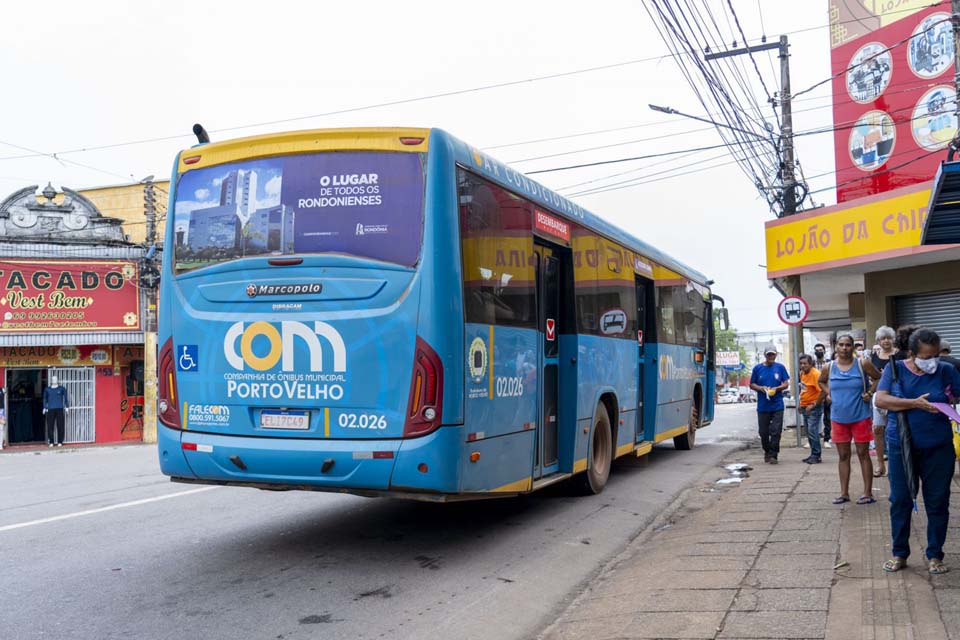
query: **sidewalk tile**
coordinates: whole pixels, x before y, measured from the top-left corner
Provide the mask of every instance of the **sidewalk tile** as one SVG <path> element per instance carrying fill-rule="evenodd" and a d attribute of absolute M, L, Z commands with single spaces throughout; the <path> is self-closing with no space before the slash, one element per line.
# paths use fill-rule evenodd
<path fill-rule="evenodd" d="M 731 609 L 737 611 L 827 611 L 831 592 L 828 588 L 814 589 L 793 589 L 789 588 L 779 589 L 761 589 L 745 588 L 740 591 L 735 600 Z"/>
<path fill-rule="evenodd" d="M 773 638 L 796 639 L 824 638 L 825 634 L 827 615 L 825 611 L 764 611 L 762 612 L 730 612 L 724 623 L 724 628 L 718 638 Z"/>
<path fill-rule="evenodd" d="M 759 553 L 762 544 L 750 542 L 736 543 L 719 542 L 717 543 L 700 543 L 692 546 L 691 551 L 688 555 L 693 556 L 708 555 L 747 555 L 754 556 Z"/>
<path fill-rule="evenodd" d="M 659 565 L 665 571 L 687 571 L 693 569 L 707 571 L 750 570 L 755 560 L 755 556 L 745 555 L 734 555 L 730 556 L 712 555 L 713 556 L 681 557 L 673 557 Z"/>
<path fill-rule="evenodd" d="M 622 615 L 590 620 L 563 622 L 545 636 L 543 640 L 582 640 L 586 638 L 593 640 L 632 639 L 715 639 L 716 631 L 724 617 L 724 612 L 709 612 L 707 613 L 687 613 L 680 615 L 673 613 L 640 613 L 632 616 Z"/>
<path fill-rule="evenodd" d="M 773 527 L 765 521 L 759 521 L 737 522 L 732 521 L 709 525 L 705 530 L 712 532 L 725 532 L 748 531 L 765 531 L 769 532 Z"/>
<path fill-rule="evenodd" d="M 812 531 L 804 530 L 775 530 L 770 532 L 767 545 L 767 549 L 772 545 L 788 545 L 791 547 L 799 547 L 798 542 L 804 542 L 806 547 L 817 549 L 825 542 L 838 542 L 840 534 L 840 527 L 833 528 L 824 528 Z"/>
<path fill-rule="evenodd" d="M 698 534 L 696 540 L 700 542 L 765 542 L 770 535 L 769 531 L 763 530 L 757 531 L 734 531 L 712 532 L 703 532 Z"/>
<path fill-rule="evenodd" d="M 592 607 L 596 607 L 596 611 L 603 611 L 603 615 L 618 615 L 636 612 L 726 612 L 733 602 L 738 589 L 669 589 L 635 590 L 625 595 L 621 594 L 590 598 Z M 576 620 L 572 617 L 569 621 Z"/>
<path fill-rule="evenodd" d="M 955 640 L 960 639 L 960 589 L 935 589 L 934 592 L 936 596 L 940 610 L 940 615 L 948 632 L 950 640 Z"/>
<path fill-rule="evenodd" d="M 745 579 L 746 584 L 753 587 L 765 589 L 776 588 L 825 588 L 830 587 L 835 573 L 831 570 L 808 570 L 803 572 L 780 570 L 752 570 Z"/>
<path fill-rule="evenodd" d="M 640 589 L 648 589 L 667 586 L 673 589 L 719 589 L 739 587 L 749 571 L 749 567 L 738 568 L 719 571 L 715 570 L 700 570 L 666 571 L 646 567 L 641 565 L 618 573 L 615 579 L 597 587 L 594 596 L 602 597 L 633 593 Z M 694 569 L 700 569 L 697 562 L 698 558 L 691 558 L 688 567 Z"/>
<path fill-rule="evenodd" d="M 832 570 L 836 562 L 836 554 L 809 554 L 787 555 L 777 555 L 763 551 L 755 564 L 755 570 L 785 571 Z"/>

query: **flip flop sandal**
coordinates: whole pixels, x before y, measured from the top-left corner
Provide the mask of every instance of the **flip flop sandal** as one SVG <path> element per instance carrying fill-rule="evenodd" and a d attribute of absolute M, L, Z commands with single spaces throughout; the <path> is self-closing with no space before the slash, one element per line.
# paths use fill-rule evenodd
<path fill-rule="evenodd" d="M 877 478 L 883 477 L 886 475 L 886 471 L 884 470 L 875 470 L 872 477 Z"/>
<path fill-rule="evenodd" d="M 872 504 L 877 502 L 875 497 L 871 496 L 862 496 L 856 500 L 856 505 L 863 505 Z"/>
<path fill-rule="evenodd" d="M 851 502 L 850 501 L 850 497 L 841 496 L 836 498 L 831 502 L 836 505 L 847 503 Z"/>
<path fill-rule="evenodd" d="M 935 559 L 930 559 L 928 565 L 928 570 L 930 574 L 939 575 L 947 573 L 949 569 L 941 560 Z"/>
<path fill-rule="evenodd" d="M 892 573 L 899 571 L 907 567 L 907 562 L 905 558 L 894 557 L 885 561 L 882 566 L 883 570 L 887 572 Z"/>

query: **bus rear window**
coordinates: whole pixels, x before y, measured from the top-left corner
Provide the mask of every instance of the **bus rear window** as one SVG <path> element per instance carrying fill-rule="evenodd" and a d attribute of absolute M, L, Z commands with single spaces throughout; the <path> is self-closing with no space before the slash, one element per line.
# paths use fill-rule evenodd
<path fill-rule="evenodd" d="M 328 253 L 345 254 L 411 266 L 419 259 L 422 231 L 424 179 L 423 154 L 380 152 L 330 152 L 255 159 L 187 171 L 178 180 L 174 208 L 175 270 L 182 271 L 242 257 L 268 255 Z"/>

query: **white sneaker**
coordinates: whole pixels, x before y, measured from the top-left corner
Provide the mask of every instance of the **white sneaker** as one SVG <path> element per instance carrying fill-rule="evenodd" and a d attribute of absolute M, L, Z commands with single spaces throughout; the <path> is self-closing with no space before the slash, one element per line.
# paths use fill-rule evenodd
<path fill-rule="evenodd" d="M 52 443 L 48 443 L 48 447 L 52 447 L 51 448 L 55 445 Z"/>
<path fill-rule="evenodd" d="M 802 448 L 809 449 L 810 447 L 809 442 L 804 442 L 802 446 L 804 447 Z"/>
<path fill-rule="evenodd" d="M 826 441 L 823 443 L 823 447 L 826 448 L 832 448 L 830 441 Z"/>
<path fill-rule="evenodd" d="M 63 443 L 59 443 L 55 446 L 60 447 L 64 446 L 63 445 Z"/>

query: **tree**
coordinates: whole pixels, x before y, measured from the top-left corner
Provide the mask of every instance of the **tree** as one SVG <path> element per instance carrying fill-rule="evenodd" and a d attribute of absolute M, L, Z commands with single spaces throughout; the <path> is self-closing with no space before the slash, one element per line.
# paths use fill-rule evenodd
<path fill-rule="evenodd" d="M 739 353 L 740 361 L 744 364 L 747 362 L 746 351 L 743 346 L 739 344 L 736 329 L 731 326 L 725 330 L 721 330 L 719 326 L 719 311 L 715 309 L 713 317 L 715 333 L 715 342 L 717 351 L 734 351 Z M 730 384 L 736 385 L 739 381 L 740 371 L 724 371 L 724 378 Z"/>

